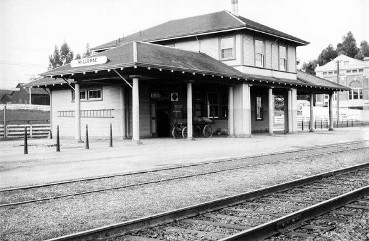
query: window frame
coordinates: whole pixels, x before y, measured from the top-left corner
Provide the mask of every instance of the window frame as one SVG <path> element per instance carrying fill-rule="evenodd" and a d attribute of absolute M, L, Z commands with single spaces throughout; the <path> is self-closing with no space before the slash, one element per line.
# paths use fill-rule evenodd
<path fill-rule="evenodd" d="M 254 66 L 257 67 L 261 68 L 265 68 L 265 59 L 266 45 L 264 40 L 255 38 L 254 41 Z M 262 47 L 262 53 L 257 53 L 256 44 L 257 40 L 258 41 L 262 42 L 263 46 Z M 257 55 L 260 54 L 261 56 L 262 66 L 257 65 Z"/>
<path fill-rule="evenodd" d="M 88 100 L 92 101 L 95 100 L 102 100 L 102 89 L 100 88 L 96 88 L 92 89 L 88 89 L 87 92 L 87 96 Z M 100 97 L 96 98 L 91 98 L 90 96 L 90 92 L 92 91 L 96 91 L 100 92 Z"/>
<path fill-rule="evenodd" d="M 236 44 L 236 37 L 234 36 L 229 36 L 227 37 L 223 37 L 219 38 L 219 59 L 223 61 L 224 60 L 235 60 L 236 58 L 236 50 L 235 52 Z M 233 45 L 231 49 L 232 56 L 223 58 L 223 51 L 222 44 L 222 40 L 226 40 L 227 39 L 232 39 L 232 43 Z M 227 48 L 223 50 L 226 50 L 230 48 Z"/>
<path fill-rule="evenodd" d="M 255 120 L 258 121 L 263 121 L 264 119 L 263 110 L 264 112 L 263 107 L 263 99 L 261 95 L 257 95 L 256 97 L 255 95 Z M 258 98 L 260 98 L 260 107 L 258 107 Z M 261 115 L 258 115 L 259 114 Z"/>
<path fill-rule="evenodd" d="M 288 63 L 287 60 L 288 62 L 288 57 L 287 53 L 288 55 L 287 45 L 278 45 L 278 69 L 281 71 L 288 71 Z M 281 47 L 284 47 L 285 49 L 285 58 L 281 58 Z M 284 67 L 286 69 L 281 69 L 281 59 L 283 59 L 285 64 Z"/>
<path fill-rule="evenodd" d="M 218 91 L 209 91 L 209 93 L 208 91 L 206 95 L 207 97 L 207 117 L 209 118 L 218 119 L 220 118 L 219 113 L 219 97 L 220 95 Z M 217 103 L 215 104 L 210 104 L 209 98 L 209 94 L 216 94 L 217 98 Z M 217 107 L 217 111 L 216 116 L 210 116 L 211 111 L 210 111 L 212 106 L 216 106 Z"/>

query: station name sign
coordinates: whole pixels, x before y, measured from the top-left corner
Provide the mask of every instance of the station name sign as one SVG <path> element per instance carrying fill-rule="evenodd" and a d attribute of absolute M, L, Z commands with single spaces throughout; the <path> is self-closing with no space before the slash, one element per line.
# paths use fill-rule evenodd
<path fill-rule="evenodd" d="M 94 56 L 96 57 L 91 57 L 75 60 L 71 61 L 71 67 L 76 68 L 74 67 L 90 66 L 90 65 L 105 64 L 107 61 L 107 57 L 105 56 Z"/>

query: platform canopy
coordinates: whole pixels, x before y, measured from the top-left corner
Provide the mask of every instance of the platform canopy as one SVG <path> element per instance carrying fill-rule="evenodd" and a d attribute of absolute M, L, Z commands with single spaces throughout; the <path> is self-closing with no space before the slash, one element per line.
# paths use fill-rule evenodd
<path fill-rule="evenodd" d="M 41 74 L 45 79 L 37 80 L 28 84 L 28 86 L 48 86 L 58 84 L 64 84 L 66 80 L 71 81 L 72 79 L 80 81 L 91 79 L 106 81 L 119 75 L 127 77 L 130 75 L 142 75 L 157 78 L 165 76 L 169 78 L 176 79 L 181 78 L 202 81 L 215 81 L 223 83 L 232 84 L 239 82 L 246 82 L 258 86 L 273 86 L 279 88 L 295 88 L 303 91 L 318 90 L 325 92 L 348 90 L 349 88 L 305 73 L 300 71 L 297 72 L 297 79 L 287 79 L 268 76 L 252 75 L 241 72 L 234 68 L 203 53 L 178 49 L 176 48 L 155 44 L 140 42 L 132 42 L 105 51 L 81 60 L 75 60 L 70 64 L 65 65 Z"/>

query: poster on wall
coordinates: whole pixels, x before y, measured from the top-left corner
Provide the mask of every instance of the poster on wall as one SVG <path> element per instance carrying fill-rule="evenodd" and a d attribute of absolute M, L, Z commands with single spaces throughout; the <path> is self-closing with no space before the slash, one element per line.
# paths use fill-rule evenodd
<path fill-rule="evenodd" d="M 171 101 L 173 101 L 171 102 L 178 101 L 179 97 L 178 99 L 178 92 L 172 92 L 171 95 Z"/>

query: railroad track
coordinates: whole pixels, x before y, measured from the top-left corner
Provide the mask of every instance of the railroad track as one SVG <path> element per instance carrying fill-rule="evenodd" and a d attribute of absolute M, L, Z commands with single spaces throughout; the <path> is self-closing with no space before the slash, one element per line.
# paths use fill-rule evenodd
<path fill-rule="evenodd" d="M 266 239 L 268 241 L 296 240 L 304 240 L 308 239 L 313 240 L 323 240 L 326 235 L 334 231 L 341 226 L 345 226 L 349 218 L 350 219 L 360 218 L 365 212 L 369 212 L 369 196 L 357 199 L 356 193 L 360 190 L 346 194 L 341 197 L 333 199 L 336 201 L 340 200 L 344 197 L 348 199 L 350 195 L 354 201 L 350 202 L 346 200 L 343 206 L 343 202 L 336 206 L 339 208 L 329 207 L 333 210 L 328 211 L 323 209 L 324 214 L 310 214 L 311 218 L 305 221 L 297 223 L 288 227 L 279 229 L 278 234 L 273 236 Z M 331 237 L 330 240 L 334 240 Z M 356 238 L 352 238 L 353 240 Z"/>
<path fill-rule="evenodd" d="M 49 241 L 74 240 L 148 241 L 167 240 L 220 240 L 224 241 L 239 240 L 255 240 L 267 238 L 287 230 L 290 226 L 310 228 L 307 224 L 298 226 L 300 222 L 305 222 L 313 217 L 321 215 L 332 209 L 338 208 L 361 198 L 369 199 L 369 163 L 309 177 L 259 190 L 245 193 L 163 213 L 151 216 L 129 221 L 52 239 Z M 361 205 L 356 204 L 352 207 L 357 208 Z"/>
<path fill-rule="evenodd" d="M 29 186 L 14 188 L 0 190 L 0 208 L 5 207 L 10 207 L 25 204 L 43 201 L 48 201 L 63 198 L 91 194 L 100 192 L 128 188 L 151 184 L 176 180 L 224 172 L 272 163 L 278 161 L 278 163 L 287 163 L 292 160 L 315 157 L 319 156 L 363 149 L 368 147 L 364 141 L 352 142 L 312 148 L 276 153 L 260 155 L 251 157 L 231 159 L 227 159 L 210 162 L 205 162 L 164 168 L 146 171 L 113 175 L 82 179 L 72 180 L 41 185 Z M 249 159 L 254 159 L 255 164 L 250 164 Z M 228 161 L 227 167 L 220 166 Z M 278 160 L 275 160 L 275 155 L 278 155 Z M 259 162 L 259 158 L 264 160 Z"/>

